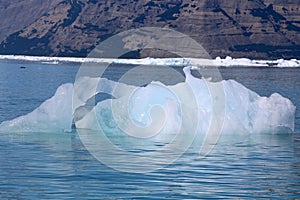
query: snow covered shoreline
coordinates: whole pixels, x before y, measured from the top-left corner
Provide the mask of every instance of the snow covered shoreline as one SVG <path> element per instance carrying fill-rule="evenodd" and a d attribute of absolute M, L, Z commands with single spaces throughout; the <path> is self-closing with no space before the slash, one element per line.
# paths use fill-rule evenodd
<path fill-rule="evenodd" d="M 274 60 L 253 60 L 246 58 L 232 58 L 228 56 L 222 59 L 223 58 L 218 57 L 214 59 L 183 58 L 154 58 L 132 59 L 125 59 L 103 58 L 94 58 L 64 57 L 51 57 L 35 56 L 13 55 L 0 55 L 0 60 L 24 61 L 37 62 L 41 62 L 47 64 L 57 64 L 66 62 L 77 63 L 102 63 L 123 64 L 146 65 L 154 65 L 177 66 L 181 66 L 183 67 L 188 66 L 192 66 L 196 68 L 205 66 L 226 67 L 276 67 L 280 68 L 291 67 L 300 67 L 300 60 L 295 59 L 287 60 L 282 59 Z"/>

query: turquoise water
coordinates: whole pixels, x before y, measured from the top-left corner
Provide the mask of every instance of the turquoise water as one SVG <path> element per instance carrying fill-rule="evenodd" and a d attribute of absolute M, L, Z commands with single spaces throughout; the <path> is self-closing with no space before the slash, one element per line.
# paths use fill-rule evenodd
<path fill-rule="evenodd" d="M 223 135 L 211 153 L 207 157 L 202 158 L 192 151 L 188 151 L 178 160 L 162 169 L 149 173 L 143 174 L 125 173 L 114 170 L 106 166 L 94 158 L 84 147 L 75 130 L 70 133 L 2 133 L 0 137 L 0 199 L 66 199 L 70 198 L 79 199 L 165 199 L 242 198 L 275 198 L 296 199 L 300 197 L 300 111 L 296 109 L 295 134 L 283 135 L 273 135 L 269 134 L 257 135 L 244 135 L 233 133 L 229 135 Z M 0 67 L 0 121 L 9 120 L 32 111 L 47 99 L 53 95 L 58 86 L 64 83 L 74 81 L 79 66 L 61 65 L 52 65 L 25 63 L 13 63 L 1 62 Z M 234 79 L 260 94 L 268 96 L 272 93 L 277 92 L 291 99 L 298 109 L 300 105 L 300 69 L 234 68 L 221 68 L 221 73 L 224 79 Z M 105 76 L 116 80 L 131 68 L 128 66 L 110 67 Z M 159 78 L 172 82 L 172 77 L 154 70 L 154 73 L 161 74 Z M 24 65 L 25 69 L 19 67 Z"/>

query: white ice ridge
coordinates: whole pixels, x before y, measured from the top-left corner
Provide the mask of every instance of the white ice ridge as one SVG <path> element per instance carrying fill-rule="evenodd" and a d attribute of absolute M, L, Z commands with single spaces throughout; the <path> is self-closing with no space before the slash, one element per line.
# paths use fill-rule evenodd
<path fill-rule="evenodd" d="M 113 133 L 121 132 L 119 130 L 133 131 L 134 126 L 128 124 L 128 120 L 139 127 L 147 127 L 148 135 L 153 131 L 158 131 L 162 134 L 172 133 L 178 131 L 183 127 L 186 131 L 192 129 L 191 125 L 197 125 L 197 133 L 201 134 L 208 131 L 213 115 L 217 115 L 216 119 L 222 119 L 224 113 L 224 124 L 222 120 L 214 125 L 221 126 L 222 134 L 231 133 L 285 133 L 292 132 L 294 128 L 295 107 L 291 101 L 276 93 L 268 97 L 262 97 L 233 80 L 222 81 L 217 83 L 194 77 L 190 72 L 190 67 L 184 68 L 186 81 L 169 87 L 159 82 L 153 82 L 144 87 L 137 87 L 116 82 L 102 78 L 97 78 L 83 77 L 79 85 L 84 88 L 77 88 L 74 94 L 74 85 L 69 83 L 61 85 L 57 90 L 54 96 L 43 103 L 36 109 L 28 114 L 9 121 L 2 122 L 0 125 L 0 132 L 42 132 L 65 131 L 71 130 L 72 125 L 72 121 L 76 121 L 77 128 L 97 129 L 96 125 L 99 124 L 103 130 Z M 219 85 L 224 92 L 224 106 L 225 112 L 218 112 L 219 109 L 214 109 L 212 103 L 218 97 L 218 93 L 213 98 L 209 89 Z M 110 94 L 114 97 L 98 102 L 96 106 L 92 107 L 88 107 L 88 100 L 99 93 L 105 93 Z M 99 84 L 92 90 L 87 90 L 91 82 Z M 95 119 L 91 117 L 94 112 L 97 117 Z M 159 122 L 152 126 L 151 122 Z M 75 94 L 75 101 L 80 103 L 73 103 Z M 155 107 L 160 109 L 151 109 Z M 163 115 L 160 111 L 164 111 Z"/>
<path fill-rule="evenodd" d="M 300 60 L 294 59 L 286 60 L 282 59 L 274 60 L 253 60 L 246 58 L 232 58 L 228 56 L 224 59 L 217 57 L 214 59 L 185 58 L 154 58 L 132 59 L 125 59 L 103 58 L 93 58 L 63 57 L 41 57 L 35 56 L 13 55 L 0 55 L 0 60 L 14 60 L 21 61 L 40 62 L 50 64 L 56 64 L 65 62 L 86 63 L 108 63 L 123 64 L 146 65 L 153 65 L 176 66 L 183 66 L 181 67 L 190 66 L 200 67 L 205 66 L 228 67 L 281 67 L 300 67 Z"/>

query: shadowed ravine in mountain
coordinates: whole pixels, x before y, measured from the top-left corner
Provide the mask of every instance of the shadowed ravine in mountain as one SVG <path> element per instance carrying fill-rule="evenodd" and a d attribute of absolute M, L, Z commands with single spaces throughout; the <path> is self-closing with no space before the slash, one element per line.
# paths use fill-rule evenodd
<path fill-rule="evenodd" d="M 104 1 L 88 0 L 55 0 L 51 4 L 48 2 L 24 9 L 19 9 L 15 17 L 7 17 L 13 8 L 5 2 L 0 1 L 1 16 L 11 19 L 2 21 L 2 27 L 6 27 L 13 22 L 15 28 L 5 28 L 1 33 L 0 54 L 15 54 L 57 56 L 85 56 L 100 42 L 113 35 L 123 31 L 141 27 L 157 27 L 170 28 L 183 33 L 191 37 L 201 44 L 209 52 L 212 57 L 221 56 L 244 57 L 265 59 L 286 58 L 300 58 L 300 0 L 239 0 L 235 1 L 215 0 L 165 0 L 161 1 L 139 0 L 108 0 Z M 159 51 L 141 51 L 134 54 L 135 57 L 157 56 L 163 57 L 168 55 Z M 27 17 L 32 12 L 45 14 L 37 14 L 31 20 L 16 20 Z"/>

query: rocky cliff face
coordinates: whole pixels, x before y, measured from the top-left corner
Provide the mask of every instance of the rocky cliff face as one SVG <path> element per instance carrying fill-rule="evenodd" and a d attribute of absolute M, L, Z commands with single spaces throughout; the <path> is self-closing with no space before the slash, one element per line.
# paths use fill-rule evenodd
<path fill-rule="evenodd" d="M 92 0 L 61 0 L 53 1 L 44 3 L 17 13 L 10 20 L 11 24 L 15 23 L 16 28 L 9 31 L 20 29 L 16 32 L 9 34 L 2 41 L 0 47 L 0 54 L 7 54 L 48 55 L 55 56 L 85 56 L 98 44 L 110 36 L 120 32 L 134 28 L 152 26 L 170 28 L 188 35 L 200 43 L 209 52 L 212 57 L 219 56 L 224 56 L 258 58 L 268 59 L 273 58 L 300 58 L 300 0 L 238 0 L 234 1 L 216 0 L 109 0 L 102 1 Z M 161 52 L 157 55 L 157 51 L 142 51 L 135 55 L 142 56 L 165 56 Z M 23 17 L 28 17 L 28 13 L 33 13 L 37 6 L 40 13 L 35 15 L 34 20 L 20 21 Z M 8 12 L 8 7 L 3 6 L 3 2 L 0 0 L 0 6 L 1 14 Z M 44 5 L 48 5 L 48 11 Z M 3 31 L 2 37 L 6 35 Z M 39 14 L 44 11 L 44 15 Z"/>

